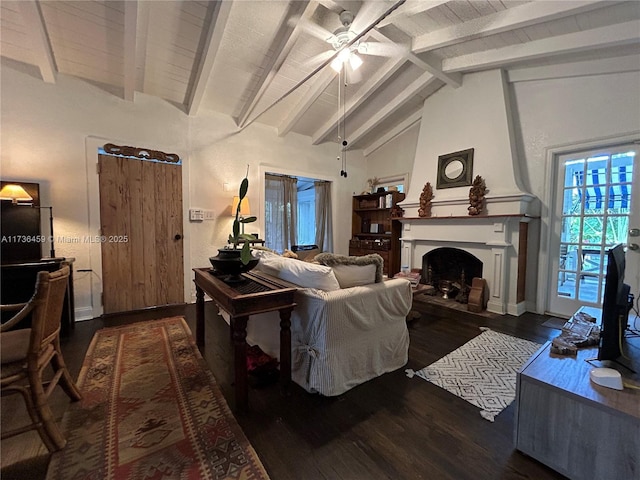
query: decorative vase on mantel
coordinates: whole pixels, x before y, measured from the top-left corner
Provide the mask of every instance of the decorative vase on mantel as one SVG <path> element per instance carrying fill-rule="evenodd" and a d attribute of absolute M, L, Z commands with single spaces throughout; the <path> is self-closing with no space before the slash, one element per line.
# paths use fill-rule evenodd
<path fill-rule="evenodd" d="M 219 248 L 218 255 L 208 258 L 216 274 L 220 275 L 223 281 L 227 283 L 237 283 L 244 280 L 241 274 L 251 270 L 259 263 L 259 258 L 252 255 L 250 261 L 246 264 L 241 261 L 241 249 Z"/>

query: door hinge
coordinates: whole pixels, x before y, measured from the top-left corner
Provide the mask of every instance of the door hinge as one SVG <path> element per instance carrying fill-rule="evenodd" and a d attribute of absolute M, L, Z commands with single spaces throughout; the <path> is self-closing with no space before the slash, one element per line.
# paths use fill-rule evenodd
<path fill-rule="evenodd" d="M 98 175 L 102 173 L 101 172 L 100 163 L 96 163 L 96 172 Z"/>

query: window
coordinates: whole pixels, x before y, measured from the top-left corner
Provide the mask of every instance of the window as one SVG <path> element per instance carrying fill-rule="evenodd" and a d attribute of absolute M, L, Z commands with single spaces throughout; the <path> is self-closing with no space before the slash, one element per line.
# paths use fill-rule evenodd
<path fill-rule="evenodd" d="M 330 182 L 304 177 L 295 177 L 279 174 L 265 173 L 265 238 L 266 246 L 274 250 L 281 252 L 293 245 L 316 245 L 332 249 L 331 213 L 330 197 L 326 201 L 321 199 L 328 198 L 322 185 L 330 185 Z M 321 198 L 318 205 L 317 198 Z"/>
<path fill-rule="evenodd" d="M 316 235 L 315 208 L 315 198 L 314 179 L 302 178 L 298 178 L 297 185 L 298 210 L 297 235 L 296 244 L 310 245 L 315 243 Z"/>
<path fill-rule="evenodd" d="M 408 184 L 408 174 L 403 174 L 399 175 L 396 175 L 379 178 L 379 183 L 377 187 L 379 188 L 381 187 L 387 190 L 391 187 L 396 187 L 398 192 L 404 193 Z"/>

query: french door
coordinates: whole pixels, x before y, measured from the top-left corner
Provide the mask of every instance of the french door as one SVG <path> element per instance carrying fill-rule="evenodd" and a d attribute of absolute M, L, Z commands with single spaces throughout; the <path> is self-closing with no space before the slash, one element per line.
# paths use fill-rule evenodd
<path fill-rule="evenodd" d="M 627 248 L 625 283 L 631 284 L 631 291 L 636 295 L 639 289 L 640 261 L 640 250 L 634 250 L 634 245 L 640 242 L 633 229 L 640 228 L 640 194 L 631 187 L 640 184 L 640 174 L 638 170 L 638 145 L 629 144 L 560 155 L 556 159 L 556 184 L 553 208 L 550 254 L 551 273 L 548 312 L 556 315 L 571 316 L 581 305 L 601 306 L 604 288 L 608 249 L 619 243 L 631 245 Z"/>

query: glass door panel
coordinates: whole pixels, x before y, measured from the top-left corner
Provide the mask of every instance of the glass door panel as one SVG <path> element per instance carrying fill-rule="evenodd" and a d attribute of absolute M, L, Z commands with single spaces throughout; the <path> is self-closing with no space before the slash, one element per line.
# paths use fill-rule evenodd
<path fill-rule="evenodd" d="M 557 182 L 554 208 L 555 214 L 552 221 L 551 266 L 553 271 L 548 309 L 550 313 L 569 316 L 583 305 L 599 306 L 602 302 L 608 249 L 619 243 L 626 243 L 631 209 L 632 181 L 637 154 L 637 145 L 627 145 L 613 148 L 594 150 L 559 156 L 557 160 Z"/>

